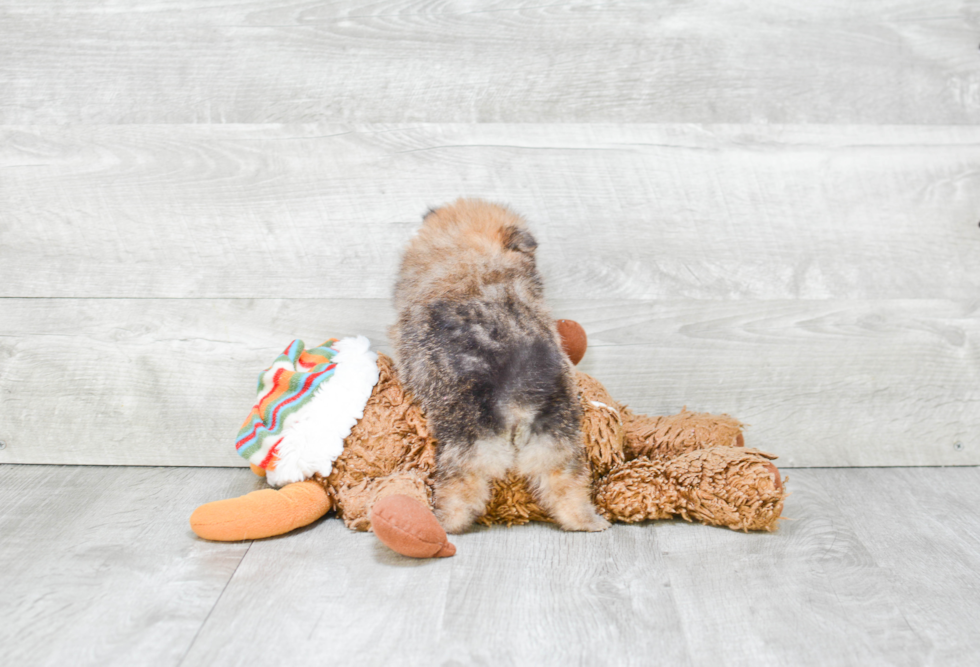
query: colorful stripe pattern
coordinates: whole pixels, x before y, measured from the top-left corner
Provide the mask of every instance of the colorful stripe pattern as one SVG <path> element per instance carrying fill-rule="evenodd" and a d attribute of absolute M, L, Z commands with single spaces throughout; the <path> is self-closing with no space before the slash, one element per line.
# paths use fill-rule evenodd
<path fill-rule="evenodd" d="M 303 340 L 294 340 L 269 368 L 259 374 L 257 390 L 257 401 L 241 428 L 236 441 L 236 451 L 253 464 L 271 471 L 276 468 L 278 446 L 283 437 L 283 433 L 290 419 L 310 401 L 318 388 L 332 376 L 336 367 L 332 360 L 338 351 L 333 347 L 339 340 L 331 338 L 319 346 L 306 350 Z"/>

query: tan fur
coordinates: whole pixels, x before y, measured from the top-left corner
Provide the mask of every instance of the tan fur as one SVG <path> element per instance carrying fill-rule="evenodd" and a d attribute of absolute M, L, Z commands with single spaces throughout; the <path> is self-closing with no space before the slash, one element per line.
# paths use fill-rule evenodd
<path fill-rule="evenodd" d="M 519 268 L 520 258 L 505 250 L 505 228 L 527 229 L 521 217 L 502 207 L 477 200 L 460 199 L 453 204 L 430 212 L 423 220 L 423 227 L 409 243 L 404 253 L 401 274 L 406 288 L 401 296 L 406 303 L 423 304 L 434 298 L 466 296 L 479 296 L 487 284 L 499 283 L 502 270 Z"/>
<path fill-rule="evenodd" d="M 587 375 L 577 372 L 576 379 L 587 452 L 585 463 L 591 477 L 591 495 L 598 511 L 607 519 L 624 522 L 680 517 L 739 530 L 776 530 L 786 492 L 768 454 L 740 447 L 740 423 L 728 416 L 685 412 L 668 418 L 637 415 L 610 397 L 601 383 Z M 391 359 L 379 353 L 380 380 L 328 478 L 318 478 L 347 526 L 358 531 L 370 529 L 369 511 L 377 500 L 395 494 L 405 494 L 432 508 L 436 447 L 425 416 L 398 380 Z M 489 485 L 490 499 L 478 523 L 514 525 L 554 519 L 524 477 L 513 471 Z M 651 422 L 659 427 L 650 431 Z M 647 454 L 633 457 L 640 450 Z"/>
<path fill-rule="evenodd" d="M 420 406 L 412 400 L 396 377 L 391 359 L 383 354 L 378 354 L 379 379 L 364 410 L 363 416 L 353 428 L 328 478 L 316 477 L 324 487 L 348 527 L 357 530 L 366 530 L 370 527 L 369 512 L 376 500 L 396 493 L 408 495 L 428 506 L 432 499 L 432 474 L 435 468 L 436 444 Z"/>

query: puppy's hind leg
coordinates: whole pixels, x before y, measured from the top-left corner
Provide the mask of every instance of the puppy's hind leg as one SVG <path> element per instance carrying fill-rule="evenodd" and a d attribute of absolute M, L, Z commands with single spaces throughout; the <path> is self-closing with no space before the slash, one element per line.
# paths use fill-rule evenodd
<path fill-rule="evenodd" d="M 565 530 L 598 532 L 607 529 L 611 524 L 597 513 L 591 501 L 591 480 L 584 458 L 584 449 L 573 440 L 558 438 L 548 435 L 540 435 L 531 438 L 518 454 L 517 463 L 518 471 L 530 481 L 537 493 L 539 501 L 557 523 Z"/>
<path fill-rule="evenodd" d="M 513 448 L 502 437 L 489 440 L 478 441 L 466 450 L 450 446 L 441 446 L 437 456 L 437 473 L 434 492 L 435 515 L 447 533 L 460 533 L 470 526 L 485 510 L 490 497 L 490 481 L 504 475 L 514 460 Z"/>
<path fill-rule="evenodd" d="M 459 471 L 451 474 L 440 474 L 436 481 L 434 500 L 436 517 L 446 532 L 453 534 L 460 533 L 470 526 L 483 511 L 489 499 L 489 480 L 471 471 Z"/>

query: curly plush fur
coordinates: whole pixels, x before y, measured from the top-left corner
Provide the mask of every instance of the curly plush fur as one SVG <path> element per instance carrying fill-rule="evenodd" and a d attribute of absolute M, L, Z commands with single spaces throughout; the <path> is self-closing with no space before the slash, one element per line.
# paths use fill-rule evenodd
<path fill-rule="evenodd" d="M 537 244 L 520 217 L 500 206 L 473 200 L 463 200 L 429 213 L 405 253 L 395 291 L 398 318 L 392 332 L 400 378 L 422 405 L 438 442 L 435 504 L 437 517 L 447 532 L 461 532 L 486 510 L 492 483 L 512 471 L 528 480 L 538 501 L 565 530 L 602 530 L 610 525 L 591 506 L 589 476 L 580 426 L 581 416 L 571 363 L 562 350 L 556 326 L 545 305 L 534 255 Z"/>
<path fill-rule="evenodd" d="M 612 398 L 598 380 L 578 371 L 575 376 L 593 498 L 600 514 L 611 521 L 632 522 L 678 516 L 682 518 L 739 530 L 776 530 L 786 494 L 780 475 L 766 453 L 744 448 L 740 423 L 729 416 L 684 412 L 672 416 L 656 417 L 636 414 Z M 366 406 L 363 419 L 352 430 L 329 478 L 316 477 L 347 526 L 356 530 L 370 530 L 370 510 L 377 500 L 395 494 L 407 495 L 426 506 L 432 506 L 437 444 L 423 412 L 398 380 L 391 358 L 379 353 L 380 380 Z M 477 519 L 480 523 L 512 525 L 551 520 L 522 475 L 509 474 L 493 483 L 485 513 Z"/>

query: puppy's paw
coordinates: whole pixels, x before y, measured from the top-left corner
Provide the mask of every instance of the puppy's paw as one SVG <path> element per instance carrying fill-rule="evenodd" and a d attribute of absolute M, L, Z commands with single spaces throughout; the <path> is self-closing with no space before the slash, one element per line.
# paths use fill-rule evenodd
<path fill-rule="evenodd" d="M 593 510 L 586 515 L 582 515 L 573 517 L 569 517 L 560 522 L 561 527 L 567 531 L 601 532 L 610 527 L 611 523 Z"/>
<path fill-rule="evenodd" d="M 596 513 L 590 520 L 581 530 L 592 532 L 600 532 L 605 530 L 611 526 L 610 522 Z"/>
<path fill-rule="evenodd" d="M 463 508 L 456 507 L 451 510 L 444 508 L 436 508 L 435 515 L 439 523 L 446 532 L 450 534 L 458 534 L 464 532 L 473 522 L 473 517 L 471 512 Z"/>

